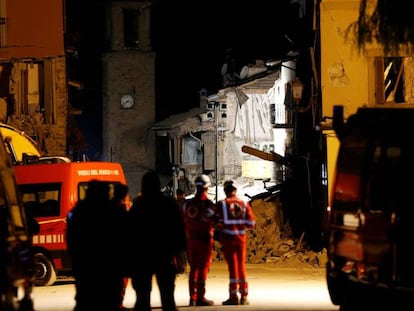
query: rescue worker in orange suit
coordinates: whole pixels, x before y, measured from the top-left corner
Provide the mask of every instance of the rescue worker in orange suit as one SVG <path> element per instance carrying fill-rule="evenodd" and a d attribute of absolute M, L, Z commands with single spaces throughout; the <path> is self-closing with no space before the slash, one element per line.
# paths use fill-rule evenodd
<path fill-rule="evenodd" d="M 229 299 L 221 303 L 224 305 L 248 305 L 248 284 L 246 276 L 246 270 L 245 266 L 246 258 L 246 242 L 247 240 L 246 231 L 255 227 L 255 217 L 250 204 L 237 196 L 237 188 L 232 181 L 226 181 L 223 186 L 226 198 L 217 202 L 217 224 L 216 229 L 221 230 L 220 239 L 224 258 L 227 263 L 229 275 Z M 240 301 L 238 297 L 238 292 L 240 295 Z"/>
<path fill-rule="evenodd" d="M 207 195 L 208 188 L 210 184 L 210 178 L 204 174 L 196 177 L 195 182 L 196 190 L 195 195 L 192 199 L 187 199 L 182 208 L 186 232 L 187 242 L 187 255 L 190 268 L 189 277 L 189 282 L 190 306 L 212 306 L 214 302 L 205 298 L 206 288 L 206 281 L 211 263 L 212 259 L 213 240 L 213 236 L 215 224 L 215 203 L 209 199 Z"/>

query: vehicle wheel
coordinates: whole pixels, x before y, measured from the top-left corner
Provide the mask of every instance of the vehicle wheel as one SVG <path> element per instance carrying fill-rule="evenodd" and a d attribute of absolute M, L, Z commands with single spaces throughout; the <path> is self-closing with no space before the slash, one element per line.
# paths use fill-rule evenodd
<path fill-rule="evenodd" d="M 331 271 L 332 269 L 328 263 L 326 270 L 326 277 L 328 290 L 331 300 L 334 305 L 339 305 L 343 302 L 344 298 L 344 284 L 342 279 L 338 276 L 332 276 L 332 272 Z"/>
<path fill-rule="evenodd" d="M 51 285 L 55 283 L 57 278 L 55 270 L 51 261 L 42 253 L 36 253 L 34 257 L 35 267 L 35 279 L 34 284 L 37 286 L 47 286 Z"/>
<path fill-rule="evenodd" d="M 351 306 L 347 304 L 343 304 L 341 305 L 340 306 L 339 311 L 352 311 L 352 306 Z"/>

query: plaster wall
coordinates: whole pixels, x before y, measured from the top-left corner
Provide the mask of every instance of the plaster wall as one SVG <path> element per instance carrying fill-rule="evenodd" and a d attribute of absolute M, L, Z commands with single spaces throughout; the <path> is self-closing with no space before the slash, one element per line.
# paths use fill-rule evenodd
<path fill-rule="evenodd" d="M 368 65 L 366 57 L 358 52 L 354 42 L 346 37 L 346 33 L 349 26 L 358 19 L 359 7 L 359 1 L 351 1 L 323 0 L 320 5 L 321 58 L 321 77 L 323 117 L 332 117 L 333 105 L 344 105 L 345 114 L 348 115 L 355 113 L 358 107 L 368 104 L 368 86 L 370 82 L 368 78 Z"/>
<path fill-rule="evenodd" d="M 322 105 L 322 117 L 332 117 L 333 110 L 333 106 L 338 105 L 343 105 L 345 117 L 356 112 L 358 107 L 369 104 L 369 85 L 371 76 L 369 75 L 367 58 L 358 52 L 354 42 L 346 38 L 346 33 L 349 26 L 358 19 L 359 9 L 359 1 L 350 0 L 352 1 L 325 0 L 320 3 L 320 24 L 321 46 L 321 73 Z M 332 186 L 339 144 L 334 131 L 324 131 L 327 147 L 327 167 L 328 189 L 328 202 L 331 198 Z"/>

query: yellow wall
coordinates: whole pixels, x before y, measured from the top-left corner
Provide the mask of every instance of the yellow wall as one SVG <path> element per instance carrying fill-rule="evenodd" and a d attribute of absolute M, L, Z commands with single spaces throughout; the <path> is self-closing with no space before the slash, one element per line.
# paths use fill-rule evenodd
<path fill-rule="evenodd" d="M 366 58 L 359 54 L 355 45 L 349 41 L 346 42 L 345 34 L 349 25 L 358 19 L 359 9 L 359 1 L 351 1 L 323 0 L 320 5 L 321 56 L 321 79 L 323 116 L 332 117 L 333 105 L 345 105 L 344 112 L 346 116 L 355 113 L 358 107 L 368 103 L 368 68 Z"/>
<path fill-rule="evenodd" d="M 358 107 L 369 104 L 369 89 L 370 79 L 374 79 L 369 74 L 367 58 L 363 54 L 358 52 L 356 46 L 353 42 L 346 39 L 346 34 L 348 27 L 358 19 L 360 1 L 351 0 L 347 1 L 331 0 L 323 0 L 320 4 L 321 60 L 322 113 L 324 117 L 332 117 L 333 109 L 333 105 L 344 105 L 344 118 L 356 112 Z M 333 178 L 339 144 L 339 142 L 333 130 L 324 131 L 327 142 L 328 196 L 328 201 L 330 202 L 331 187 Z"/>

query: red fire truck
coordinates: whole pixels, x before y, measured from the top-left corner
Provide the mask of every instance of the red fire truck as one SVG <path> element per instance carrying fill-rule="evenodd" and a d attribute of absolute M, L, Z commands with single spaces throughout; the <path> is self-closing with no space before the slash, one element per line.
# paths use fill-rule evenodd
<path fill-rule="evenodd" d="M 116 183 L 126 183 L 124 174 L 120 164 L 111 162 L 65 162 L 63 163 L 44 163 L 16 165 L 15 169 L 16 181 L 26 208 L 37 220 L 40 225 L 40 234 L 33 236 L 33 242 L 35 257 L 35 282 L 37 286 L 53 284 L 59 275 L 69 275 L 71 268 L 70 263 L 66 250 L 65 234 L 66 224 L 66 217 L 69 211 L 79 199 L 83 199 L 87 188 L 88 182 L 93 179 L 104 181 L 110 185 L 111 190 Z"/>
<path fill-rule="evenodd" d="M 67 251 L 65 238 L 66 222 L 66 217 L 69 211 L 79 199 L 84 199 L 88 183 L 92 179 L 107 182 L 110 187 L 110 198 L 113 191 L 114 185 L 118 183 L 127 183 L 122 166 L 118 163 L 97 161 L 93 162 L 71 162 L 67 157 L 41 157 L 33 147 L 33 141 L 28 137 L 22 137 L 21 133 L 15 131 L 10 127 L 5 127 L 0 125 L 0 129 L 5 139 L 5 144 L 13 160 L 16 182 L 26 209 L 40 223 L 40 232 L 33 237 L 33 242 L 35 261 L 35 285 L 40 286 L 52 285 L 60 277 L 71 275 L 71 266 Z"/>

